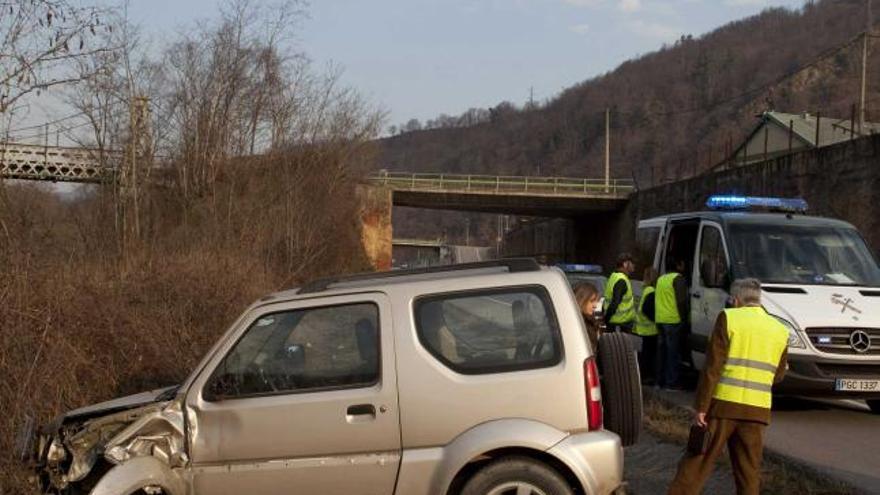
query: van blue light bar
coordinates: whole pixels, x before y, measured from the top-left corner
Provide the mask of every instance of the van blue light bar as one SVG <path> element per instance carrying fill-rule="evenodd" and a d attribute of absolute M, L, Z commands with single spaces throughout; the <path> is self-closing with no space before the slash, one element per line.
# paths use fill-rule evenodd
<path fill-rule="evenodd" d="M 602 269 L 601 265 L 589 264 L 574 264 L 560 263 L 556 266 L 565 272 L 574 272 L 581 273 L 598 274 L 602 274 Z"/>
<path fill-rule="evenodd" d="M 799 198 L 780 198 L 739 196 L 725 195 L 713 195 L 707 200 L 706 205 L 709 209 L 716 210 L 747 210 L 755 208 L 763 208 L 776 211 L 795 212 L 804 213 L 808 208 L 807 202 L 803 199 Z"/>

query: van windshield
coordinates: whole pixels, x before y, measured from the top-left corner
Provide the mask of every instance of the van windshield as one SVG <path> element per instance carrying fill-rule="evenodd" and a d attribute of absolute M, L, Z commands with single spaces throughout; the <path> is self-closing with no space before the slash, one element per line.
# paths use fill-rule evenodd
<path fill-rule="evenodd" d="M 731 254 L 734 274 L 738 277 L 754 277 L 765 283 L 880 286 L 880 268 L 864 241 L 855 229 L 824 225 L 746 224 L 729 224 Z"/>

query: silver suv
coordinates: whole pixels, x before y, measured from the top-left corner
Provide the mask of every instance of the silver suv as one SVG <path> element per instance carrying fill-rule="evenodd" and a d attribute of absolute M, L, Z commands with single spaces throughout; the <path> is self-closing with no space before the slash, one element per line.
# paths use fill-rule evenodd
<path fill-rule="evenodd" d="M 602 338 L 602 377 L 571 290 L 562 272 L 522 259 L 328 279 L 264 297 L 243 313 L 182 385 L 67 412 L 34 438 L 31 449 L 42 492 L 99 495 L 158 494 L 399 494 L 532 495 L 605 494 L 621 491 L 623 459 L 621 436 L 604 428 L 601 386 L 606 386 L 605 427 L 613 422 L 628 444 L 637 438 L 640 420 L 640 391 L 632 353 L 613 335 Z"/>

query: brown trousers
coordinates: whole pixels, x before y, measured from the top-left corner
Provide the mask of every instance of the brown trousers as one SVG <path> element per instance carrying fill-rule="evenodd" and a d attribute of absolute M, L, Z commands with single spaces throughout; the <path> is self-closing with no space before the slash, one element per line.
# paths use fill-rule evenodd
<path fill-rule="evenodd" d="M 712 433 L 712 438 L 706 454 L 696 456 L 686 453 L 682 459 L 668 492 L 671 495 L 696 495 L 701 493 L 704 485 L 714 469 L 717 460 L 726 445 L 729 452 L 738 495 L 758 495 L 760 490 L 762 451 L 765 425 L 759 422 L 713 418 L 708 421 L 708 428 Z"/>

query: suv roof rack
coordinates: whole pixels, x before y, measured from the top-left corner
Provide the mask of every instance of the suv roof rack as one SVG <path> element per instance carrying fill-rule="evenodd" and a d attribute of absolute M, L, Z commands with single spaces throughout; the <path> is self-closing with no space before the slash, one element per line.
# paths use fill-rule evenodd
<path fill-rule="evenodd" d="M 506 268 L 511 273 L 536 271 L 540 270 L 540 266 L 534 258 L 510 258 L 506 259 L 421 268 L 378 272 L 372 272 L 349 275 L 336 276 L 319 279 L 304 285 L 298 290 L 296 294 L 305 294 L 321 292 L 328 289 L 334 284 L 352 282 L 375 280 L 415 275 L 452 272 L 492 268 Z"/>

